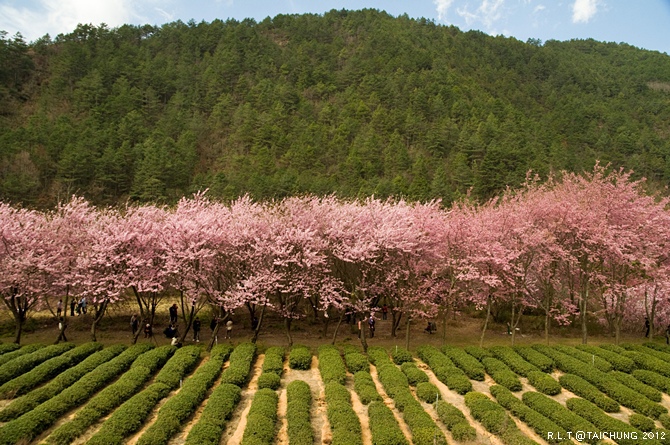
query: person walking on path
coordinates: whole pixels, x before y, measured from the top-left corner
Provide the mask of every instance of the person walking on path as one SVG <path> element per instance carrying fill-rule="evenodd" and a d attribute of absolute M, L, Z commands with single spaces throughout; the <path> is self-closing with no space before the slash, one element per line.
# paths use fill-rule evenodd
<path fill-rule="evenodd" d="M 75 299 L 73 298 L 70 303 L 70 311 L 71 315 L 69 316 L 74 317 L 75 315 L 75 305 L 76 307 Z"/>
<path fill-rule="evenodd" d="M 133 314 L 130 320 L 130 324 L 132 332 L 133 337 L 135 336 L 138 330 L 139 326 L 139 319 L 137 315 L 138 314 Z"/>
<path fill-rule="evenodd" d="M 175 324 L 177 323 L 178 313 L 178 308 L 176 303 L 169 308 L 170 324 Z"/>
<path fill-rule="evenodd" d="M 229 339 L 230 339 L 232 334 L 233 324 L 232 320 L 229 319 L 226 323 L 226 338 Z"/>
<path fill-rule="evenodd" d="M 368 319 L 369 330 L 370 334 L 369 337 L 372 338 L 374 337 L 375 329 L 375 319 L 372 313 Z"/>
<path fill-rule="evenodd" d="M 649 338 L 650 330 L 650 323 L 648 317 L 645 317 L 645 327 L 646 331 L 645 334 L 645 338 Z"/>
<path fill-rule="evenodd" d="M 57 317 L 60 318 L 63 310 L 63 304 L 62 299 L 58 301 L 57 306 Z"/>
<path fill-rule="evenodd" d="M 387 320 L 388 312 L 388 307 L 385 303 L 382 308 L 382 320 Z"/>
<path fill-rule="evenodd" d="M 200 335 L 201 323 L 198 317 L 196 317 L 193 323 L 193 329 L 194 341 L 196 342 L 200 342 Z"/>

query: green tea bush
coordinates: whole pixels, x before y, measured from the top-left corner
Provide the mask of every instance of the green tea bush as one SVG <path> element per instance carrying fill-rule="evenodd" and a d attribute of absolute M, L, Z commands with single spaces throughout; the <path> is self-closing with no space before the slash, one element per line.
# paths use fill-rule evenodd
<path fill-rule="evenodd" d="M 281 378 L 276 374 L 271 372 L 269 373 L 262 373 L 259 377 L 257 383 L 259 389 L 267 388 L 272 390 L 276 390 L 280 387 L 281 383 Z"/>
<path fill-rule="evenodd" d="M 567 431 L 583 431 L 591 434 L 585 440 L 587 443 L 594 444 L 600 441 L 594 437 L 599 431 L 594 425 L 566 408 L 558 402 L 542 394 L 535 392 L 525 392 L 522 396 L 522 401 L 528 406 L 548 418 Z"/>
<path fill-rule="evenodd" d="M 530 372 L 538 371 L 540 369 L 527 361 L 512 348 L 507 346 L 495 346 L 488 349 L 493 353 L 493 355 L 503 362 L 514 372 L 526 378 Z"/>
<path fill-rule="evenodd" d="M 20 348 L 20 345 L 16 343 L 3 343 L 5 344 L 0 344 L 0 355 L 3 355 L 7 353 L 12 352 Z"/>
<path fill-rule="evenodd" d="M 241 387 L 247 382 L 256 353 L 256 345 L 252 343 L 242 343 L 235 348 L 231 354 L 228 368 L 223 371 L 221 378 L 221 383 L 229 383 Z"/>
<path fill-rule="evenodd" d="M 13 397 L 24 394 L 44 382 L 54 377 L 63 371 L 76 365 L 90 355 L 102 349 L 102 345 L 96 342 L 90 342 L 77 347 L 43 362 L 29 371 L 17 376 L 11 380 L 0 386 L 0 398 L 6 398 Z"/>
<path fill-rule="evenodd" d="M 577 345 L 576 348 L 581 351 L 595 355 L 609 362 L 612 366 L 614 370 L 620 371 L 626 373 L 632 372 L 636 367 L 634 361 L 617 353 L 601 348 L 589 345 Z"/>
<path fill-rule="evenodd" d="M 663 352 L 667 354 L 670 354 L 670 345 L 663 344 L 659 343 L 650 342 L 646 342 L 641 345 L 647 348 L 653 349 L 657 351 Z"/>
<path fill-rule="evenodd" d="M 666 393 L 670 393 L 670 378 L 664 376 L 652 371 L 646 370 L 635 370 L 632 374 L 633 377 L 641 382 L 658 390 Z"/>
<path fill-rule="evenodd" d="M 319 369 L 322 379 L 325 384 L 332 382 L 336 382 L 342 385 L 345 383 L 346 375 L 346 371 L 343 360 L 338 349 L 334 346 L 330 345 L 323 345 L 318 348 Z"/>
<path fill-rule="evenodd" d="M 670 377 L 670 366 L 667 362 L 652 356 L 636 351 L 626 351 L 621 354 L 631 359 L 634 361 L 638 368 L 655 372 L 666 377 Z"/>
<path fill-rule="evenodd" d="M 527 346 L 514 346 L 513 349 L 522 357 L 527 361 L 535 366 L 542 371 L 547 373 L 551 373 L 554 368 L 554 363 L 552 359 L 539 352 L 532 348 Z"/>
<path fill-rule="evenodd" d="M 178 387 L 181 381 L 196 365 L 200 357 L 201 350 L 199 346 L 192 345 L 183 347 L 178 349 L 162 368 L 154 380 L 154 383 L 162 383 L 173 389 Z"/>
<path fill-rule="evenodd" d="M 445 346 L 441 351 L 459 368 L 471 379 L 479 381 L 484 381 L 485 375 L 485 370 L 483 365 L 475 358 L 460 348 Z"/>
<path fill-rule="evenodd" d="M 359 418 L 351 406 L 351 399 L 349 391 L 337 381 L 333 380 L 326 384 L 325 393 L 325 397 L 327 405 L 327 416 L 332 429 L 332 445 L 362 445 L 362 432 Z"/>
<path fill-rule="evenodd" d="M 0 366 L 0 384 L 4 384 L 9 381 L 31 370 L 40 364 L 52 358 L 59 356 L 69 350 L 74 348 L 74 344 L 68 343 L 63 343 L 40 348 L 31 353 L 20 356 Z"/>
<path fill-rule="evenodd" d="M 271 347 L 266 350 L 262 368 L 262 373 L 273 373 L 280 377 L 283 373 L 283 369 L 285 353 L 285 349 L 281 347 Z"/>
<path fill-rule="evenodd" d="M 440 420 L 443 422 L 456 441 L 463 442 L 474 441 L 476 438 L 476 430 L 471 426 L 462 412 L 458 408 L 443 400 L 438 400 L 436 404 L 436 411 Z"/>
<path fill-rule="evenodd" d="M 344 357 L 346 366 L 350 373 L 354 374 L 360 371 L 365 371 L 369 372 L 369 361 L 367 357 L 361 353 L 356 350 L 347 352 L 346 348 Z"/>
<path fill-rule="evenodd" d="M 472 384 L 467 376 L 461 369 L 456 367 L 453 362 L 437 349 L 431 346 L 424 345 L 418 348 L 417 352 L 419 356 L 432 370 L 439 380 L 452 390 L 460 394 L 464 394 L 472 390 Z"/>
<path fill-rule="evenodd" d="M 503 407 L 493 401 L 483 394 L 476 392 L 470 392 L 465 395 L 465 401 L 466 405 L 470 410 L 472 416 L 477 420 L 490 432 L 498 436 L 507 444 L 535 444 L 535 442 L 523 435 L 514 422 L 508 415 Z"/>
<path fill-rule="evenodd" d="M 73 385 L 82 377 L 104 363 L 106 363 L 125 350 L 125 346 L 121 345 L 114 345 L 93 354 L 77 365 L 60 374 L 46 384 L 17 399 L 0 411 L 0 421 L 5 422 L 14 419 L 38 406 L 40 404 L 55 396 L 65 389 Z"/>
<path fill-rule="evenodd" d="M 294 345 L 291 349 L 289 356 L 289 366 L 291 369 L 302 370 L 309 370 L 311 367 L 312 358 L 312 354 L 310 350 L 307 346 L 301 345 Z"/>
<path fill-rule="evenodd" d="M 464 349 L 465 352 L 480 361 L 484 358 L 489 357 L 494 357 L 492 353 L 488 350 L 484 348 L 476 346 L 466 346 Z"/>
<path fill-rule="evenodd" d="M 482 361 L 487 373 L 490 375 L 495 382 L 513 391 L 519 391 L 522 389 L 522 385 L 518 377 L 501 361 L 495 358 L 485 357 Z"/>
<path fill-rule="evenodd" d="M 287 410 L 286 415 L 288 436 L 290 445 L 312 445 L 314 441 L 314 436 L 311 424 L 310 415 L 310 410 L 312 402 L 312 396 L 310 388 L 306 382 L 299 380 L 295 380 L 287 385 Z"/>
<path fill-rule="evenodd" d="M 396 347 L 392 349 L 392 353 L 391 354 L 393 362 L 397 365 L 401 365 L 407 362 L 412 362 L 413 360 L 412 354 L 406 349 L 401 347 Z"/>
<path fill-rule="evenodd" d="M 209 397 L 198 422 L 193 426 L 188 435 L 185 442 L 186 445 L 217 445 L 220 443 L 222 434 L 226 424 L 232 415 L 241 398 L 241 390 L 239 386 L 227 383 L 223 383 L 216 387 Z"/>
<path fill-rule="evenodd" d="M 574 347 L 568 346 L 558 345 L 553 348 L 559 351 L 587 364 L 593 366 L 600 371 L 606 373 L 612 371 L 612 365 L 606 360 L 597 355 L 580 350 Z"/>
<path fill-rule="evenodd" d="M 546 373 L 538 370 L 539 371 L 532 371 L 528 372 L 527 376 L 529 383 L 539 391 L 545 394 L 551 395 L 555 395 L 561 393 L 561 387 L 560 383 L 556 381 L 553 377 Z"/>
<path fill-rule="evenodd" d="M 364 406 L 374 401 L 383 401 L 377 390 L 373 380 L 369 372 L 365 371 L 359 371 L 354 374 L 354 388 Z"/>
<path fill-rule="evenodd" d="M 634 427 L 642 431 L 648 431 L 646 432 L 653 431 L 656 427 L 655 422 L 651 419 L 645 416 L 635 413 L 634 413 L 629 416 L 629 424 Z"/>
<path fill-rule="evenodd" d="M 655 402 L 661 402 L 662 398 L 662 393 L 657 389 L 644 383 L 636 378 L 632 375 L 619 371 L 613 371 L 608 373 L 621 383 Z"/>
<path fill-rule="evenodd" d="M 176 346 L 166 345 L 156 348 L 141 355 L 132 363 L 131 368 L 142 367 L 155 371 L 162 367 L 166 362 L 178 349 Z"/>
<path fill-rule="evenodd" d="M 559 379 L 560 384 L 565 388 L 577 395 L 585 399 L 590 401 L 600 408 L 607 412 L 618 412 L 620 408 L 619 404 L 602 393 L 599 389 L 580 377 L 573 374 L 564 374 Z"/>
<path fill-rule="evenodd" d="M 276 392 L 270 389 L 260 389 L 256 392 L 247 417 L 247 422 L 241 443 L 243 445 L 269 445 L 273 444 L 275 435 L 275 426 L 277 415 L 278 396 Z"/>
<path fill-rule="evenodd" d="M 637 352 L 651 356 L 662 361 L 666 363 L 666 364 L 670 362 L 670 353 L 653 348 L 649 348 L 643 345 L 626 343 L 621 345 L 624 349 Z"/>
<path fill-rule="evenodd" d="M 409 445 L 392 412 L 382 401 L 374 401 L 370 403 L 368 410 L 369 422 L 372 438 L 372 443 L 376 445 Z"/>
<path fill-rule="evenodd" d="M 427 403 L 435 403 L 439 396 L 439 391 L 437 387 L 433 384 L 428 382 L 422 382 L 417 385 L 416 390 L 416 394 L 419 399 Z"/>
<path fill-rule="evenodd" d="M 368 356 L 371 363 L 377 367 L 381 367 L 383 365 L 392 364 L 391 360 L 385 348 L 379 347 L 373 347 L 368 347 Z"/>
<path fill-rule="evenodd" d="M 427 382 L 429 381 L 428 375 L 422 370 L 418 368 L 414 362 L 406 362 L 401 365 L 401 369 L 403 373 L 407 376 L 408 381 L 411 386 L 416 386 L 418 383 Z"/>
<path fill-rule="evenodd" d="M 5 354 L 0 355 L 0 367 L 7 363 L 14 359 L 24 355 L 30 354 L 40 349 L 46 347 L 41 344 L 30 344 L 32 345 L 27 345 L 13 351 L 4 353 Z"/>

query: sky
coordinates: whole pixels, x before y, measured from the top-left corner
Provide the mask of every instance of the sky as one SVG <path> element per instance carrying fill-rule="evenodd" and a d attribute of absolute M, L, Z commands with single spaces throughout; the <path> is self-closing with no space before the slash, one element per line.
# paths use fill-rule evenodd
<path fill-rule="evenodd" d="M 475 29 L 494 36 L 501 35 L 526 41 L 530 38 L 543 41 L 593 38 L 600 41 L 626 43 L 636 47 L 670 54 L 670 0 L 339 0 L 86 0 L 0 0 L 0 28 L 12 36 L 18 31 L 29 42 L 48 34 L 52 37 L 70 32 L 80 23 L 98 25 L 104 23 L 113 28 L 127 23 L 159 25 L 177 20 L 198 22 L 232 18 L 239 20 L 250 17 L 258 21 L 278 14 L 323 13 L 333 9 L 345 9 L 354 10 L 368 8 L 383 10 L 394 16 L 405 14 L 416 18 L 423 17 L 445 25 L 454 25 L 464 31 Z"/>

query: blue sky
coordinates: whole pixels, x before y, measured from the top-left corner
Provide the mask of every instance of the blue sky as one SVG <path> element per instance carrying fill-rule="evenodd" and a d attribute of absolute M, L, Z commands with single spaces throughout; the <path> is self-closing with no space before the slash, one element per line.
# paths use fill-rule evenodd
<path fill-rule="evenodd" d="M 663 52 L 670 55 L 670 0 L 382 0 L 103 0 L 0 0 L 0 29 L 12 35 L 19 31 L 29 42 L 48 33 L 52 36 L 72 31 L 78 23 L 107 24 L 112 28 L 126 23 L 158 25 L 179 19 L 185 22 L 191 19 L 195 21 L 233 18 L 241 20 L 250 17 L 259 21 L 269 16 L 298 13 L 323 13 L 332 9 L 353 9 L 372 8 L 384 10 L 393 15 L 407 14 L 411 17 L 423 17 L 431 19 L 440 24 L 454 25 L 463 30 L 477 29 L 491 35 L 511 36 L 523 41 L 531 38 L 543 40 L 562 40 L 591 38 L 602 41 L 624 42 L 637 47 Z"/>

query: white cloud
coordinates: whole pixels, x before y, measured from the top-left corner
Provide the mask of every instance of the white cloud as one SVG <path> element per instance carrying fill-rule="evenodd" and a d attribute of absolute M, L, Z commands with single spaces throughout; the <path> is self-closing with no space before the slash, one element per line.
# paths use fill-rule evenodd
<path fill-rule="evenodd" d="M 441 21 L 447 21 L 447 14 L 448 10 L 452 5 L 454 0 L 433 0 L 433 2 L 436 6 L 436 10 L 438 14 L 438 19 Z"/>
<path fill-rule="evenodd" d="M 470 26 L 476 22 L 481 22 L 489 31 L 502 16 L 502 12 L 504 4 L 504 0 L 483 0 L 479 6 L 474 12 L 470 12 L 467 7 L 457 9 L 458 14 L 465 19 L 468 26 Z"/>
<path fill-rule="evenodd" d="M 598 4 L 598 0 L 575 0 L 575 1 L 572 7 L 573 14 L 572 15 L 572 23 L 588 23 L 593 16 L 597 13 Z"/>
<path fill-rule="evenodd" d="M 545 6 L 540 4 L 541 5 L 538 5 L 534 8 L 533 13 L 537 13 L 542 11 L 546 9 L 546 7 Z"/>

